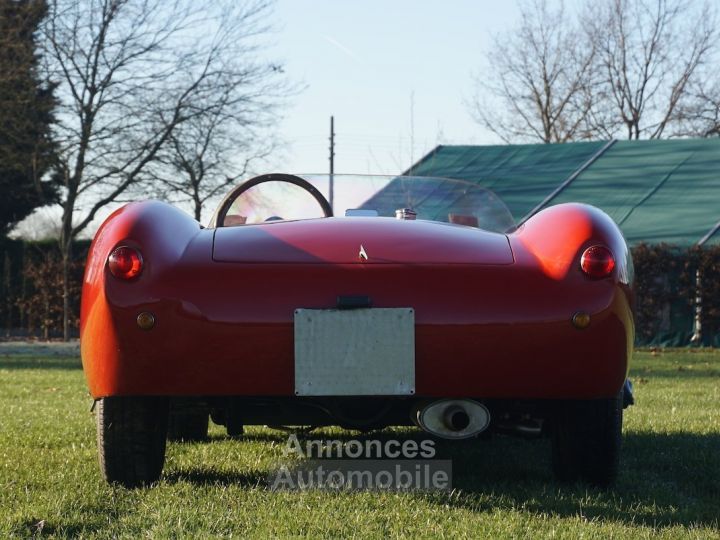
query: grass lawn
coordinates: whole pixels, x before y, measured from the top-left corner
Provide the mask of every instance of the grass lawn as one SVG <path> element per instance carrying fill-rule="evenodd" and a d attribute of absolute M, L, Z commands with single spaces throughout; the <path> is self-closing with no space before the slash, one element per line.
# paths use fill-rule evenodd
<path fill-rule="evenodd" d="M 227 440 L 221 427 L 212 426 L 210 443 L 169 443 L 164 476 L 155 488 L 131 491 L 105 484 L 98 469 L 91 402 L 77 358 L 40 358 L 24 356 L 0 356 L 0 537 L 200 537 L 337 536 L 408 537 L 652 538 L 720 538 L 720 351 L 668 351 L 657 354 L 638 352 L 632 370 L 638 404 L 626 411 L 622 470 L 616 488 L 605 492 L 578 485 L 556 484 L 549 470 L 549 441 L 496 437 L 486 440 L 438 444 L 438 457 L 453 460 L 453 491 L 449 493 L 329 492 L 270 492 L 265 481 L 281 457 L 288 436 L 268 429 L 250 428 L 243 442 Z M 330 439 L 340 433 L 324 431 L 317 436 Z M 421 437 L 406 431 L 395 435 Z"/>

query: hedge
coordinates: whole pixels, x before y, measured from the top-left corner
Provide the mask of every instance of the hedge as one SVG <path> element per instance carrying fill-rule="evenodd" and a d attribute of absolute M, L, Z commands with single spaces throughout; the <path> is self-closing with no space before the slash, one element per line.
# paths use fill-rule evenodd
<path fill-rule="evenodd" d="M 0 239 L 0 317 L 0 334 L 6 338 L 18 337 L 48 339 L 62 337 L 63 305 L 62 260 L 58 245 L 56 241 L 28 242 L 20 240 Z M 75 259 L 71 267 L 71 311 L 70 315 L 71 329 L 74 336 L 78 335 L 81 287 L 84 264 L 91 241 L 77 241 L 73 248 Z"/>

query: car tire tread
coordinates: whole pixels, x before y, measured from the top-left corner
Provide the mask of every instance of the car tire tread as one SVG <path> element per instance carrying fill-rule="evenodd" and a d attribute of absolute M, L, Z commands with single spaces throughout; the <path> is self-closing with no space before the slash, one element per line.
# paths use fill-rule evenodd
<path fill-rule="evenodd" d="M 552 466 L 556 477 L 562 481 L 573 481 L 582 480 L 599 487 L 608 487 L 615 482 L 619 468 L 622 433 L 622 394 L 614 398 L 567 402 L 560 407 L 555 416 L 552 437 Z"/>
<path fill-rule="evenodd" d="M 164 465 L 168 419 L 168 404 L 166 399 L 147 397 L 107 397 L 98 400 L 96 407 L 98 451 L 101 471 L 107 482 L 116 483 L 132 489 L 158 481 Z"/>

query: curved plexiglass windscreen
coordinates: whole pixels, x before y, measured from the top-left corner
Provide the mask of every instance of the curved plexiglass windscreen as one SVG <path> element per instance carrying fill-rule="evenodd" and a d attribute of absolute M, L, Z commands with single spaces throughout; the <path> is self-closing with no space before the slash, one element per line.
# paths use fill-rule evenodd
<path fill-rule="evenodd" d="M 374 216 L 395 218 L 398 210 L 409 209 L 418 219 L 460 224 L 497 232 L 506 232 L 514 226 L 513 218 L 506 206 L 491 192 L 471 182 L 432 177 L 339 175 L 299 175 L 310 184 L 331 204 L 334 216 Z M 270 179 L 243 190 L 241 185 L 236 190 L 237 195 L 227 208 L 225 215 L 217 215 L 217 226 L 245 225 L 287 220 L 307 219 L 324 217 L 327 213 L 315 195 L 303 187 L 278 179 Z"/>

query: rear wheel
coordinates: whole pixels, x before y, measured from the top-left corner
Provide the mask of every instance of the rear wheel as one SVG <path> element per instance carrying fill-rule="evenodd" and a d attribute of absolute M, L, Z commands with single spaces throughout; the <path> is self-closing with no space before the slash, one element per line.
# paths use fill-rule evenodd
<path fill-rule="evenodd" d="M 196 411 L 171 411 L 169 419 L 168 430 L 168 439 L 175 441 L 185 441 L 189 442 L 206 440 L 207 438 L 209 423 L 209 414 L 207 410 L 198 410 Z"/>
<path fill-rule="evenodd" d="M 615 481 L 618 472 L 622 434 L 622 393 L 615 398 L 607 399 L 575 401 L 564 403 L 554 416 L 552 439 L 552 460 L 553 470 L 557 478 L 563 481 L 583 480 L 600 487 L 607 487 Z"/>
<path fill-rule="evenodd" d="M 234 438 L 241 438 L 244 434 L 244 425 L 240 416 L 235 414 L 230 414 L 226 419 L 226 428 L 228 436 Z"/>
<path fill-rule="evenodd" d="M 159 479 L 164 463 L 169 410 L 167 399 L 148 397 L 106 397 L 97 401 L 97 437 L 100 466 L 103 476 L 108 482 L 117 483 L 129 488 L 144 486 Z"/>

